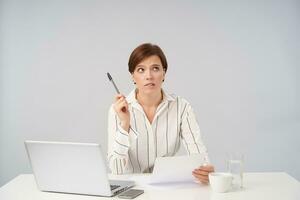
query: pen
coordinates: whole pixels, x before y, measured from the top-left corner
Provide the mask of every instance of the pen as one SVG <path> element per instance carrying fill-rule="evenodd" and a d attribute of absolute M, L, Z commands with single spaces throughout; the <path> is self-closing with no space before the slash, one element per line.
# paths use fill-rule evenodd
<path fill-rule="evenodd" d="M 113 80 L 110 74 L 110 73 L 107 72 L 107 75 L 109 79 L 112 83 L 117 93 L 120 94 L 120 92 Z"/>

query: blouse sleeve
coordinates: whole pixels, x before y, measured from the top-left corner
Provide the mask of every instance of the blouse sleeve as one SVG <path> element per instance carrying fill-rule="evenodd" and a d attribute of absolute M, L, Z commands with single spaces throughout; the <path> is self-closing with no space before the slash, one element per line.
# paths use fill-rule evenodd
<path fill-rule="evenodd" d="M 186 149 L 189 154 L 195 154 L 199 153 L 199 154 L 203 155 L 204 161 L 206 164 L 210 163 L 208 156 L 207 150 L 202 140 L 200 129 L 195 116 L 194 112 L 192 108 L 188 102 L 185 102 L 185 105 L 183 106 L 181 122 L 181 137 L 183 141 L 183 143 Z"/>
<path fill-rule="evenodd" d="M 122 174 L 126 173 L 128 167 L 128 151 L 130 147 L 130 140 L 129 135 L 131 134 L 138 135 L 135 131 L 130 128 L 129 133 L 123 129 L 120 125 L 120 121 L 112 106 L 111 106 L 109 111 L 108 118 L 108 153 L 107 155 L 109 166 L 113 174 Z"/>

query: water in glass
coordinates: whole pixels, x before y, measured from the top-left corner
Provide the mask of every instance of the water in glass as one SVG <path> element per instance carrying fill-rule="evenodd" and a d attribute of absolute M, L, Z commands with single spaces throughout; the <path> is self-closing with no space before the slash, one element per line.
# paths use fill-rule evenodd
<path fill-rule="evenodd" d="M 233 180 L 232 184 L 234 188 L 243 188 L 243 158 L 242 156 L 238 158 L 232 158 L 234 157 L 229 158 L 228 163 L 228 170 L 233 176 Z"/>

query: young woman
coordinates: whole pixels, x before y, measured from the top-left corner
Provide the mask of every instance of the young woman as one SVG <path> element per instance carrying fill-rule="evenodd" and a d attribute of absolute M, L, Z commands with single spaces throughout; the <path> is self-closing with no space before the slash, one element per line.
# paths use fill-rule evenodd
<path fill-rule="evenodd" d="M 189 154 L 202 154 L 207 164 L 198 168 L 191 172 L 198 180 L 204 183 L 208 183 L 208 173 L 214 171 L 213 165 L 209 165 L 209 160 L 206 148 L 202 141 L 199 127 L 194 114 L 192 107 L 184 98 L 166 93 L 162 87 L 168 67 L 166 58 L 160 47 L 149 43 L 146 43 L 139 46 L 131 53 L 128 64 L 129 68 L 135 88 L 127 97 L 120 94 L 115 97 L 115 102 L 111 107 L 109 112 L 108 129 L 108 158 L 111 171 L 116 174 L 131 173 L 141 173 L 152 172 L 153 166 L 156 158 L 166 156 L 174 156 L 179 149 L 181 139 L 188 153 Z"/>

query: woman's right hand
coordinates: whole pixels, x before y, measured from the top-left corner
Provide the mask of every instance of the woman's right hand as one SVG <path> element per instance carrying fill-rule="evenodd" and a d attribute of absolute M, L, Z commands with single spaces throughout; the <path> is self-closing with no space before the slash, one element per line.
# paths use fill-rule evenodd
<path fill-rule="evenodd" d="M 115 98 L 115 102 L 113 106 L 113 107 L 119 118 L 121 123 L 121 127 L 128 132 L 129 131 L 130 121 L 130 114 L 128 108 L 128 102 L 126 100 L 125 96 L 121 94 L 117 94 Z"/>

